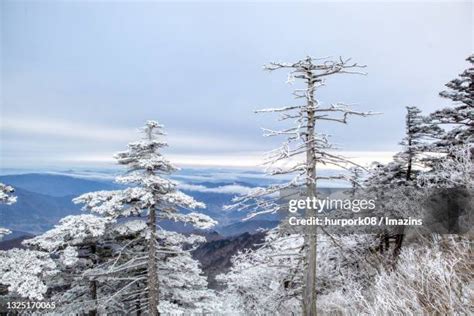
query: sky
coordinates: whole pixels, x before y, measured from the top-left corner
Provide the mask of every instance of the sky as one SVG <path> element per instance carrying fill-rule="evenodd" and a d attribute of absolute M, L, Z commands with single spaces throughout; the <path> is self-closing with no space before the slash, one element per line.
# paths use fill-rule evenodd
<path fill-rule="evenodd" d="M 473 10 L 471 1 L 422 1 L 282 2 L 237 2 L 85 1 L 1 1 L 1 92 L 0 147 L 2 168 L 44 168 L 112 165 L 112 154 L 126 148 L 126 144 L 138 137 L 136 130 L 147 120 L 154 119 L 165 125 L 169 146 L 165 153 L 179 165 L 199 167 L 254 167 L 261 162 L 262 153 L 276 147 L 281 140 L 262 137 L 261 127 L 274 128 L 281 125 L 272 114 L 254 114 L 254 110 L 267 107 L 278 107 L 296 103 L 291 94 L 293 87 L 285 83 L 288 74 L 284 71 L 269 73 L 261 69 L 269 61 L 295 61 L 306 56 L 344 56 L 366 66 L 367 76 L 343 75 L 330 78 L 316 96 L 322 104 L 341 102 L 355 104 L 358 110 L 381 112 L 382 114 L 367 118 L 353 118 L 348 125 L 322 124 L 321 131 L 331 134 L 331 139 L 345 154 L 359 162 L 386 161 L 399 149 L 398 142 L 403 138 L 405 106 L 416 105 L 426 113 L 450 104 L 438 96 L 446 83 L 467 67 L 465 59 L 473 50 Z"/>

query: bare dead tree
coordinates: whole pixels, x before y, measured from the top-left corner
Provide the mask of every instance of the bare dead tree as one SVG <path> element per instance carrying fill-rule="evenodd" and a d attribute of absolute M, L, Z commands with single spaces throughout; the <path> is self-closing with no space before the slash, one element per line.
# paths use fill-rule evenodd
<path fill-rule="evenodd" d="M 316 197 L 317 184 L 318 180 L 349 179 L 349 175 L 343 173 L 331 176 L 319 175 L 316 167 L 330 165 L 345 169 L 357 165 L 349 160 L 333 152 L 334 148 L 328 140 L 328 135 L 317 130 L 317 122 L 328 121 L 346 124 L 349 116 L 355 115 L 364 117 L 375 113 L 354 111 L 349 104 L 337 103 L 326 106 L 322 106 L 315 96 L 316 90 L 325 85 L 325 77 L 337 74 L 364 74 L 360 69 L 365 67 L 341 58 L 334 60 L 327 58 L 317 59 L 309 56 L 294 63 L 272 62 L 263 68 L 268 71 L 289 70 L 288 82 L 292 83 L 299 79 L 304 83 L 304 87 L 295 89 L 293 93 L 297 100 L 305 100 L 301 105 L 291 105 L 279 108 L 271 108 L 255 111 L 259 113 L 273 112 L 280 114 L 280 121 L 293 121 L 292 127 L 281 130 L 264 129 L 264 136 L 286 136 L 282 146 L 268 153 L 265 163 L 267 172 L 271 175 L 293 174 L 294 178 L 289 182 L 256 189 L 246 196 L 235 199 L 236 204 L 231 207 L 251 210 L 248 218 L 267 213 L 275 213 L 279 208 L 277 200 L 274 196 L 286 189 L 296 189 L 304 192 L 307 197 L 311 198 Z M 315 229 L 305 235 L 305 287 L 303 293 L 303 302 L 302 306 L 304 315 L 316 315 L 316 274 L 317 252 L 317 233 Z M 306 216 L 313 216 L 314 210 L 306 210 Z"/>

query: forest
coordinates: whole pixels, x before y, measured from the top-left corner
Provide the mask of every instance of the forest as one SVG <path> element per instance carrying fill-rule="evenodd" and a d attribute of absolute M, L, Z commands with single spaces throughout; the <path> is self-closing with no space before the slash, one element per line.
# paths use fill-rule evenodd
<path fill-rule="evenodd" d="M 293 62 L 272 62 L 263 67 L 266 72 L 283 72 L 288 75 L 287 83 L 293 87 L 294 104 L 258 110 L 255 115 L 275 115 L 279 128 L 264 128 L 264 136 L 282 139 L 281 146 L 265 155 L 264 171 L 270 178 L 290 180 L 256 188 L 245 194 L 237 195 L 226 210 L 240 210 L 247 220 L 270 214 L 281 214 L 280 222 L 276 228 L 266 230 L 263 241 L 251 249 L 245 249 L 233 256 L 231 269 L 215 278 L 222 286 L 219 290 L 209 288 L 207 279 L 192 252 L 207 239 L 201 235 L 167 230 L 160 226 L 161 221 L 174 221 L 193 226 L 198 231 L 212 229 L 218 221 L 200 212 L 206 205 L 180 190 L 170 176 L 179 169 L 163 155 L 167 145 L 164 126 L 154 120 L 146 121 L 135 141 L 113 157 L 124 172 L 114 180 L 124 188 L 85 193 L 72 200 L 83 209 L 83 214 L 64 217 L 49 231 L 23 241 L 23 247 L 0 251 L 0 305 L 11 314 L 28 314 L 33 311 L 40 314 L 89 315 L 121 314 L 132 315 L 402 315 L 469 315 L 474 313 L 472 232 L 474 140 L 474 55 L 470 55 L 464 72 L 447 79 L 446 89 L 439 93 L 440 104 L 447 104 L 430 113 L 424 113 L 414 105 L 406 104 L 405 135 L 400 141 L 401 149 L 389 163 L 374 162 L 369 166 L 363 166 L 340 154 L 324 130 L 325 124 L 339 125 L 351 136 L 350 120 L 354 117 L 376 119 L 384 113 L 356 110 L 349 104 L 320 102 L 317 91 L 332 83 L 330 77 L 342 75 L 356 77 L 366 75 L 366 66 L 344 58 L 316 58 L 309 56 Z M 288 222 L 289 213 L 282 211 L 282 192 L 296 192 L 305 198 L 323 199 L 320 182 L 333 180 L 348 183 L 346 197 L 376 201 L 374 209 L 366 210 L 372 216 L 386 216 L 394 219 L 429 218 L 436 212 L 437 226 L 404 225 L 404 220 L 392 222 L 402 225 L 383 225 L 375 231 L 334 231 L 323 226 L 295 230 Z M 14 186 L 0 183 L 0 201 L 7 206 L 18 202 Z M 314 216 L 318 211 L 306 206 L 299 214 L 304 217 Z M 337 172 L 327 175 L 319 170 L 331 165 Z M 0 228 L 0 237 L 10 234 L 9 228 Z"/>

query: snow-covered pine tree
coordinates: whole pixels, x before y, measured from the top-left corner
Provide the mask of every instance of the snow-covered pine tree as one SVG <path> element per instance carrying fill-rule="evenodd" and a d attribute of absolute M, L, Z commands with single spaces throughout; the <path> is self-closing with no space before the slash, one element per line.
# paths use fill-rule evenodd
<path fill-rule="evenodd" d="M 0 284 L 8 285 L 9 296 L 14 297 L 16 295 L 33 300 L 40 300 L 44 298 L 48 289 L 46 282 L 58 272 L 56 264 L 51 258 L 49 254 L 45 252 L 13 248 L 7 251 L 0 251 Z"/>
<path fill-rule="evenodd" d="M 13 297 L 18 294 L 21 297 L 36 300 L 40 300 L 44 298 L 48 289 L 47 281 L 58 273 L 57 265 L 50 257 L 49 253 L 38 251 L 33 251 L 25 249 L 18 249 L 14 248 L 7 251 L 0 251 L 0 284 L 8 285 L 8 296 Z M 9 205 L 16 203 L 17 197 L 12 195 L 14 189 L 10 186 L 0 183 L 0 202 Z M 5 235 L 10 233 L 10 230 L 0 227 L 0 239 Z"/>
<path fill-rule="evenodd" d="M 348 104 L 338 103 L 327 106 L 321 105 L 315 95 L 317 89 L 324 86 L 326 77 L 337 74 L 363 74 L 358 69 L 365 66 L 360 66 L 356 63 L 350 63 L 350 59 L 330 60 L 326 58 L 316 59 L 309 56 L 294 63 L 272 62 L 263 68 L 269 71 L 284 69 L 289 71 L 288 82 L 293 83 L 298 79 L 304 83 L 303 87 L 294 90 L 295 99 L 304 99 L 303 104 L 261 110 L 256 112 L 272 112 L 279 113 L 282 121 L 293 120 L 294 124 L 287 129 L 279 130 L 271 130 L 265 129 L 265 136 L 287 136 L 286 140 L 281 147 L 269 153 L 267 161 L 267 172 L 271 175 L 294 174 L 294 179 L 285 184 L 273 185 L 264 189 L 256 189 L 247 196 L 237 199 L 237 203 L 233 207 L 243 209 L 252 209 L 250 217 L 261 214 L 278 212 L 280 204 L 274 199 L 268 197 L 287 189 L 300 190 L 308 198 L 316 197 L 318 180 L 348 179 L 347 174 L 332 176 L 318 175 L 317 166 L 330 165 L 346 169 L 354 164 L 345 158 L 332 152 L 333 147 L 328 140 L 329 136 L 316 130 L 317 122 L 325 121 L 346 124 L 349 116 L 353 115 L 362 116 L 369 116 L 372 112 L 361 112 L 352 110 Z M 305 234 L 305 255 L 306 259 L 304 265 L 305 285 L 302 305 L 303 315 L 316 315 L 316 295 L 317 237 L 316 230 Z M 314 210 L 307 210 L 305 215 L 309 217 L 314 215 Z"/>
<path fill-rule="evenodd" d="M 11 194 L 14 192 L 14 189 L 10 186 L 0 183 L 0 204 L 4 204 L 9 205 L 16 203 L 17 197 Z M 2 237 L 11 233 L 12 232 L 8 229 L 0 227 L 0 239 L 2 239 Z"/>
<path fill-rule="evenodd" d="M 357 166 L 349 168 L 349 173 L 350 176 L 349 181 L 351 185 L 351 189 L 347 192 L 351 198 L 355 198 L 357 192 L 361 189 L 363 180 L 364 173 L 364 169 L 361 168 Z"/>
<path fill-rule="evenodd" d="M 406 201 L 407 197 L 412 196 L 415 192 L 417 183 L 416 178 L 419 173 L 420 168 L 432 163 L 433 159 L 430 155 L 429 151 L 431 150 L 433 141 L 443 133 L 442 129 L 422 115 L 420 110 L 414 106 L 408 106 L 405 121 L 405 137 L 401 140 L 402 151 L 393 156 L 394 161 L 384 165 L 377 162 L 373 164 L 368 177 L 364 182 L 364 191 L 378 200 L 383 202 L 378 204 L 380 215 L 402 216 L 399 208 L 399 201 Z M 380 243 L 379 250 L 382 252 L 389 247 L 388 240 L 391 234 L 396 241 L 396 245 L 393 253 L 397 256 L 400 251 L 404 237 L 402 229 L 397 232 L 387 231 L 380 236 Z M 395 200 L 397 207 L 393 206 Z M 398 200 L 395 196 L 399 196 Z"/>
<path fill-rule="evenodd" d="M 23 245 L 52 254 L 59 271 L 48 285 L 51 289 L 51 300 L 57 303 L 55 311 L 68 314 L 81 312 L 90 316 L 97 315 L 98 309 L 98 294 L 101 290 L 97 281 L 86 277 L 87 272 L 103 263 L 108 257 L 103 255 L 110 252 L 109 245 L 105 237 L 107 230 L 114 223 L 110 218 L 100 217 L 90 214 L 66 216 L 52 229 L 43 234 L 24 241 Z"/>
<path fill-rule="evenodd" d="M 421 114 L 421 110 L 414 106 L 406 106 L 407 112 L 405 120 L 405 136 L 400 144 L 404 147 L 401 152 L 397 153 L 394 157 L 395 162 L 399 164 L 407 182 L 414 180 L 416 176 L 417 171 L 416 167 L 424 167 L 423 156 L 427 154 L 431 147 L 431 143 L 438 137 L 442 135 L 442 130 L 438 125 L 430 122 Z"/>
<path fill-rule="evenodd" d="M 446 84 L 446 87 L 450 89 L 440 92 L 441 97 L 449 99 L 453 101 L 455 107 L 447 107 L 431 113 L 429 117 L 432 123 L 447 127 L 448 129 L 445 134 L 440 137 L 438 141 L 434 144 L 438 151 L 446 153 L 448 148 L 454 145 L 470 144 L 474 143 L 474 54 L 465 59 L 470 63 L 470 67 L 460 74 L 458 78 L 454 79 Z"/>
<path fill-rule="evenodd" d="M 417 182 L 420 187 L 433 188 L 454 188 L 458 187 L 470 190 L 474 190 L 474 157 L 471 146 L 467 144 L 462 146 L 451 146 L 448 150 L 448 155 L 437 160 L 432 169 L 428 172 L 424 172 L 418 177 Z"/>
<path fill-rule="evenodd" d="M 192 224 L 196 227 L 205 229 L 213 226 L 216 222 L 204 214 L 185 211 L 205 206 L 191 197 L 177 190 L 177 184 L 166 177 L 176 169 L 159 151 L 168 144 L 158 139 L 163 135 L 162 126 L 154 121 L 148 121 L 142 131 L 144 136 L 141 140 L 128 144 L 128 151 L 120 152 L 114 157 L 129 169 L 126 175 L 116 178 L 118 182 L 133 186 L 123 190 L 113 191 L 102 191 L 85 194 L 75 199 L 75 203 L 85 203 L 84 208 L 92 212 L 118 220 L 125 228 L 119 231 L 133 231 L 121 241 L 122 247 L 118 247 L 115 260 L 103 266 L 99 274 L 122 281 L 116 291 L 107 301 L 127 299 L 127 309 L 140 312 L 146 308 L 149 315 L 158 315 L 158 311 L 176 305 L 186 307 L 184 302 L 192 291 L 188 291 L 188 296 L 173 296 L 172 301 L 165 294 L 178 285 L 194 284 L 191 282 L 187 283 L 186 278 L 200 278 L 197 266 L 191 269 L 189 265 L 192 260 L 183 244 L 197 242 L 196 238 L 186 238 L 180 234 L 157 230 L 160 221 L 169 220 Z M 148 218 L 146 224 L 136 218 L 144 215 Z M 205 282 L 200 282 L 201 294 L 205 292 Z M 180 279 L 179 283 L 174 279 Z"/>
<path fill-rule="evenodd" d="M 400 251 L 396 266 L 382 267 L 369 287 L 353 295 L 359 297 L 360 308 L 358 312 L 364 314 L 447 314 L 451 315 L 464 314 L 469 314 L 472 304 L 474 293 L 469 287 L 471 282 L 472 241 L 469 234 L 446 234 L 442 235 L 431 233 L 426 236 L 404 246 Z M 462 145 L 457 144 L 448 148 L 446 155 L 437 160 L 429 172 L 420 172 L 416 178 L 417 190 L 403 191 L 399 195 L 392 189 L 387 189 L 384 183 L 394 183 L 389 179 L 394 179 L 393 175 L 387 176 L 391 169 L 384 172 L 381 168 L 378 176 L 372 175 L 372 180 L 378 179 L 368 186 L 390 195 L 388 207 L 411 212 L 410 216 L 416 213 L 416 209 L 423 209 L 423 201 L 427 199 L 433 199 L 433 190 L 462 189 L 466 193 L 463 208 L 466 213 L 458 221 L 460 228 L 467 232 L 472 228 L 469 213 L 472 208 L 472 194 L 474 187 L 474 161 L 469 143 Z M 440 203 L 440 207 L 446 207 L 445 203 Z M 395 182 L 401 188 L 406 187 Z M 420 283 L 420 275 L 424 277 Z"/>

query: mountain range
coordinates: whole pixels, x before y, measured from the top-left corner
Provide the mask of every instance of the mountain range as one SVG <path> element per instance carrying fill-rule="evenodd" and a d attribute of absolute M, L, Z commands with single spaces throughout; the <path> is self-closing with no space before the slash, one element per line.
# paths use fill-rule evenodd
<path fill-rule="evenodd" d="M 215 280 L 216 275 L 227 272 L 232 264 L 232 257 L 240 251 L 257 247 L 262 242 L 265 235 L 264 231 L 277 226 L 279 222 L 279 215 L 260 216 L 256 219 L 243 221 L 247 213 L 234 210 L 225 210 L 224 206 L 232 203 L 232 199 L 237 195 L 245 192 L 254 187 L 267 185 L 269 180 L 254 172 L 231 172 L 220 170 L 201 170 L 197 172 L 190 170 L 184 170 L 174 177 L 182 191 L 205 203 L 207 207 L 199 211 L 220 222 L 213 230 L 197 231 L 191 226 L 169 221 L 159 223 L 162 228 L 183 233 L 195 233 L 205 236 L 207 241 L 193 251 L 193 257 L 200 261 L 202 270 L 207 276 L 210 288 L 219 289 L 223 286 Z M 23 240 L 42 233 L 51 228 L 63 217 L 82 213 L 81 206 L 73 204 L 72 199 L 84 193 L 102 190 L 116 190 L 124 187 L 113 182 L 114 173 L 96 174 L 90 172 L 79 174 L 72 171 L 59 173 L 31 173 L 0 176 L 0 182 L 13 186 L 17 197 L 17 203 L 10 205 L 0 205 L 0 227 L 9 228 L 13 232 L 0 240 L 0 250 L 22 247 L 21 243 Z M 331 194 L 335 189 L 323 189 L 327 194 Z"/>
<path fill-rule="evenodd" d="M 0 226 L 34 235 L 40 234 L 54 226 L 60 219 L 68 215 L 81 214 L 81 206 L 73 204 L 72 199 L 84 193 L 102 190 L 116 190 L 124 187 L 113 182 L 112 178 L 101 177 L 93 178 L 82 178 L 72 174 L 29 173 L 25 174 L 7 175 L 0 176 L 0 182 L 13 186 L 17 197 L 17 203 L 10 205 L 0 205 Z M 207 207 L 199 211 L 215 219 L 220 224 L 214 229 L 224 236 L 233 236 L 248 232 L 255 233 L 259 228 L 266 229 L 274 227 L 278 224 L 276 216 L 268 216 L 251 221 L 242 221 L 246 214 L 245 212 L 223 210 L 225 205 L 232 203 L 232 198 L 243 188 L 256 187 L 258 179 L 253 178 L 249 179 L 251 184 L 234 178 L 230 180 L 221 179 L 217 181 L 202 176 L 193 178 L 188 172 L 183 178 L 178 180 L 184 192 L 205 203 Z M 163 228 L 180 232 L 192 232 L 195 230 L 190 226 L 185 226 L 180 223 L 170 222 L 159 223 Z"/>

